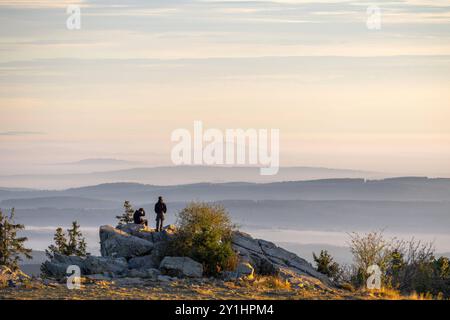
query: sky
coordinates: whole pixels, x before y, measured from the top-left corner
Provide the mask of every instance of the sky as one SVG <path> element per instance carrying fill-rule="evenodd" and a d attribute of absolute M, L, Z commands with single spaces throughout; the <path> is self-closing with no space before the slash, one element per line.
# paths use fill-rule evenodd
<path fill-rule="evenodd" d="M 286 166 L 313 166 L 366 170 L 409 175 L 450 176 L 450 1 L 399 0 L 395 1 L 293 0 L 254 1 L 172 0 L 127 0 L 58 1 L 0 0 L 0 174 L 35 173 L 56 163 L 77 161 L 88 158 L 111 158 L 141 162 L 151 166 L 170 165 L 171 132 L 180 128 L 193 129 L 193 121 L 200 120 L 206 128 L 280 129 L 280 164 Z M 67 7 L 70 3 L 81 7 L 81 28 L 77 30 L 66 29 Z M 381 10 L 381 29 L 369 29 L 367 9 L 374 4 Z"/>

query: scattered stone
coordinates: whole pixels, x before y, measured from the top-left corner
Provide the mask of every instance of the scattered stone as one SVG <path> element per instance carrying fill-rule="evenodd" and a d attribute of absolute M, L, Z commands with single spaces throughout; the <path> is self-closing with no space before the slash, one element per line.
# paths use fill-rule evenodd
<path fill-rule="evenodd" d="M 158 277 L 157 275 L 157 280 L 161 282 L 167 282 L 172 281 L 172 278 L 170 276 L 164 275 L 159 275 Z"/>

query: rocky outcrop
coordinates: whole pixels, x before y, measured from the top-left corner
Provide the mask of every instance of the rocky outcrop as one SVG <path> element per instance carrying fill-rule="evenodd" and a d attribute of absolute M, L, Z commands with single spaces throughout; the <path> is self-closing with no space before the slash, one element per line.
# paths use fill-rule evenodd
<path fill-rule="evenodd" d="M 171 276 L 181 277 L 198 278 L 202 277 L 203 273 L 203 265 L 195 261 L 188 257 L 172 257 L 166 256 L 162 261 L 159 268 L 162 272 L 164 274 Z"/>
<path fill-rule="evenodd" d="M 153 248 L 153 242 L 131 235 L 123 231 L 116 229 L 111 226 L 101 226 L 100 229 L 101 253 L 102 256 L 108 256 L 130 258 L 147 254 L 149 254 Z"/>
<path fill-rule="evenodd" d="M 264 240 L 252 238 L 250 235 L 242 232 L 234 232 L 232 242 L 233 248 L 239 255 L 240 265 L 248 263 L 255 269 L 255 273 L 260 274 L 272 275 L 276 274 L 288 278 L 298 275 L 302 275 L 316 278 L 327 284 L 332 284 L 327 276 L 316 271 L 311 264 L 306 261 L 295 254 L 277 246 L 273 243 Z M 245 277 L 245 272 L 241 274 Z"/>
<path fill-rule="evenodd" d="M 147 256 L 137 257 L 131 258 L 128 262 L 129 268 L 134 269 L 144 269 L 155 268 L 159 267 L 159 261 L 152 255 L 145 255 Z"/>
<path fill-rule="evenodd" d="M 165 247 L 175 231 L 175 227 L 171 225 L 165 227 L 162 232 L 158 232 L 144 229 L 141 225 L 131 224 L 119 226 L 116 228 L 107 225 L 101 226 L 99 231 L 101 250 L 101 257 L 95 256 L 80 257 L 55 254 L 51 260 L 44 263 L 41 269 L 44 275 L 54 278 L 61 279 L 67 276 L 67 270 L 69 266 L 75 265 L 79 267 L 82 275 L 87 276 L 92 279 L 115 278 L 147 278 L 156 279 L 162 274 L 158 269 L 162 260 Z"/>
<path fill-rule="evenodd" d="M 75 265 L 79 267 L 82 274 L 87 275 L 103 274 L 106 275 L 122 275 L 128 271 L 128 264 L 126 258 L 104 257 L 89 256 L 85 257 L 68 256 L 55 254 L 53 258 L 49 261 L 44 262 L 41 269 L 45 275 L 60 279 L 67 276 L 67 270 L 69 266 Z"/>
<path fill-rule="evenodd" d="M 175 226 L 166 226 L 162 232 L 156 232 L 135 224 L 129 224 L 116 227 L 109 226 L 100 226 L 101 257 L 89 256 L 84 258 L 68 256 L 55 255 L 53 259 L 44 263 L 42 268 L 46 274 L 56 278 L 66 277 L 67 266 L 78 265 L 83 276 L 89 276 L 94 279 L 111 278 L 139 278 L 165 281 L 174 277 L 183 278 L 199 278 L 203 276 L 203 265 L 187 257 L 180 257 L 164 256 L 165 250 L 169 240 L 176 233 Z M 233 232 L 232 247 L 238 255 L 238 262 L 235 270 L 222 273 L 223 278 L 229 280 L 244 279 L 253 279 L 255 274 L 264 275 L 278 275 L 290 281 L 302 276 L 317 279 L 327 285 L 331 284 L 330 280 L 324 275 L 318 272 L 305 260 L 293 253 L 281 248 L 270 242 L 259 239 L 255 239 L 243 232 Z"/>

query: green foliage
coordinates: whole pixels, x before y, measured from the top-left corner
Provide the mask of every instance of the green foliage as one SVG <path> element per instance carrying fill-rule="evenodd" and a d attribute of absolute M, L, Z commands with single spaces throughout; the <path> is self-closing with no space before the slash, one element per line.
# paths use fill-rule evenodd
<path fill-rule="evenodd" d="M 134 210 L 130 202 L 131 201 L 125 201 L 123 207 L 124 205 L 124 213 L 121 215 L 115 217 L 119 220 L 118 224 L 121 225 L 132 223 L 133 223 L 134 219 L 133 220 Z"/>
<path fill-rule="evenodd" d="M 71 255 L 84 257 L 88 254 L 86 251 L 86 242 L 80 230 L 80 225 L 75 221 L 74 221 L 71 228 L 67 230 L 67 234 L 60 227 L 56 229 L 54 236 L 54 244 L 50 245 L 46 251 L 46 254 L 51 260 L 55 254 L 71 256 Z"/>
<path fill-rule="evenodd" d="M 317 267 L 317 271 L 326 275 L 330 278 L 333 279 L 337 279 L 340 275 L 341 272 L 339 264 L 334 261 L 333 257 L 329 254 L 327 250 L 321 250 L 319 257 L 318 255 L 317 257 L 315 253 L 313 253 L 313 257 L 314 261 L 315 262 Z"/>
<path fill-rule="evenodd" d="M 32 259 L 31 252 L 33 250 L 25 248 L 24 244 L 27 239 L 26 237 L 18 237 L 17 232 L 22 230 L 25 228 L 23 224 L 16 224 L 14 220 L 14 207 L 10 212 L 10 216 L 4 215 L 1 209 L 0 212 L 0 265 L 3 265 L 13 270 L 18 270 L 18 264 L 21 260 L 21 256 L 24 256 L 29 259 Z"/>
<path fill-rule="evenodd" d="M 231 246 L 232 232 L 234 228 L 227 212 L 222 206 L 203 203 L 191 203 L 178 214 L 177 227 L 177 232 L 168 247 L 168 254 L 176 256 L 187 256 L 203 264 L 205 273 L 209 275 L 216 275 L 223 270 L 231 270 L 235 268 L 237 259 L 236 255 Z"/>

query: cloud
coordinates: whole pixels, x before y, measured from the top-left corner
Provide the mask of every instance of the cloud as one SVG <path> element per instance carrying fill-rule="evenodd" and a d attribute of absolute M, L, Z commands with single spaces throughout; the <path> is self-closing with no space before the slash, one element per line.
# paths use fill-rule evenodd
<path fill-rule="evenodd" d="M 86 1 L 80 0 L 62 0 L 58 1 L 50 0 L 6 0 L 1 2 L 0 3 L 0 7 L 24 8 L 64 8 L 70 5 L 77 5 L 84 6 Z"/>
<path fill-rule="evenodd" d="M 0 132 L 0 136 L 20 136 L 37 135 L 41 135 L 45 134 L 44 132 L 30 131 L 3 131 L 5 132 Z"/>

